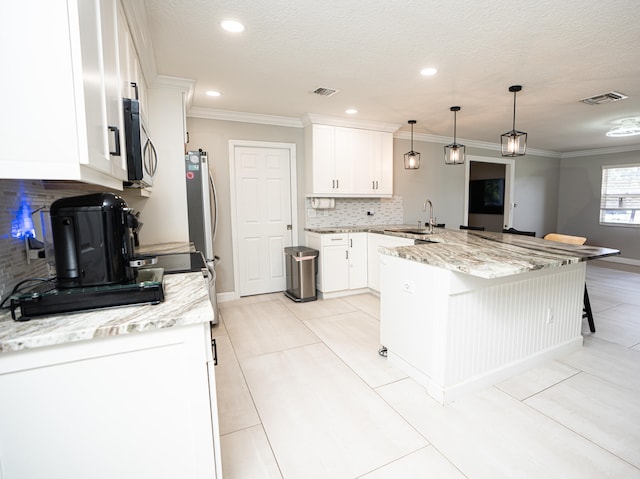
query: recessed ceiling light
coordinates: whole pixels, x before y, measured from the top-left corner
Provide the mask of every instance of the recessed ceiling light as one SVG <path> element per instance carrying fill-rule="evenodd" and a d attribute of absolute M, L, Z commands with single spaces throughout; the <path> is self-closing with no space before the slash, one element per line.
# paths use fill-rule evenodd
<path fill-rule="evenodd" d="M 206 95 L 213 97 L 217 97 L 221 96 L 221 93 L 217 91 L 211 90 L 207 91 L 206 90 Z"/>
<path fill-rule="evenodd" d="M 345 113 L 350 114 L 354 114 L 358 113 L 358 110 L 356 109 L 351 108 L 346 110 L 345 109 Z"/>
<path fill-rule="evenodd" d="M 221 26 L 225 31 L 236 33 L 243 32 L 245 28 L 244 25 L 239 22 L 232 20 L 228 20 L 221 22 Z"/>
<path fill-rule="evenodd" d="M 436 74 L 438 69 L 430 67 L 429 68 L 425 68 L 420 71 L 421 75 L 426 76 L 432 76 Z"/>

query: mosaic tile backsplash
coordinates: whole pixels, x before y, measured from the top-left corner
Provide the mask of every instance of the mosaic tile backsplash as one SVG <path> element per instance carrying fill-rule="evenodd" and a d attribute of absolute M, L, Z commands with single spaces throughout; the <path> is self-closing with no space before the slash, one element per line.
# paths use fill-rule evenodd
<path fill-rule="evenodd" d="M 310 197 L 305 199 L 305 211 L 306 227 L 352 226 L 361 225 L 401 224 L 403 220 L 403 206 L 402 197 L 397 196 L 390 198 L 335 198 L 335 208 L 325 209 L 312 209 Z M 373 215 L 368 215 L 367 212 L 373 212 Z"/>
<path fill-rule="evenodd" d="M 0 184 L 0 300 L 10 293 L 16 283 L 24 279 L 38 277 L 49 277 L 46 259 L 36 259 L 27 264 L 25 243 L 24 239 L 18 239 L 11 236 L 15 232 L 20 211 L 24 209 L 23 202 L 30 208 L 35 223 L 37 223 L 38 210 L 43 209 L 48 210 L 52 202 L 57 199 L 87 193 L 74 190 L 46 190 L 41 180 L 9 180 L 1 179 Z"/>

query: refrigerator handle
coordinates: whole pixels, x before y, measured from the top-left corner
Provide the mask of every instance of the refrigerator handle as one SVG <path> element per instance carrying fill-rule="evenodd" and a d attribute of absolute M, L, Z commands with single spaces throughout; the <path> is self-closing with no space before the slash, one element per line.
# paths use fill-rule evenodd
<path fill-rule="evenodd" d="M 201 159 L 201 181 L 203 208 L 203 217 L 205 249 L 203 252 L 206 260 L 212 259 L 214 254 L 214 250 L 213 246 L 214 242 L 214 227 L 212 223 L 212 211 L 217 207 L 214 200 L 214 205 L 211 204 L 212 196 L 210 174 L 208 164 L 208 158 L 205 152 L 201 152 L 200 161 Z"/>
<path fill-rule="evenodd" d="M 218 204 L 217 193 L 215 185 L 212 174 L 209 172 L 209 177 L 210 189 L 213 201 L 213 218 L 212 237 L 212 241 L 214 241 L 216 236 L 218 224 Z"/>

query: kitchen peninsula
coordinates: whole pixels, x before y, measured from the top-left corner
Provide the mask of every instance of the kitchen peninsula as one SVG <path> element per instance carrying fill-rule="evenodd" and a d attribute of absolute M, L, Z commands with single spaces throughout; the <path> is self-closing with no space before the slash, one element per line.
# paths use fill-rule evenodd
<path fill-rule="evenodd" d="M 555 358 L 581 347 L 582 308 L 587 260 L 620 254 L 617 250 L 591 246 L 576 246 L 525 236 L 500 233 L 436 229 L 434 234 L 414 234 L 420 231 L 406 225 L 384 226 L 308 228 L 308 243 L 322 246 L 329 242 L 317 241 L 316 236 L 331 238 L 340 235 L 369 234 L 369 243 L 377 246 L 369 249 L 369 288 L 381 293 L 381 344 L 386 348 L 389 361 L 423 385 L 431 396 L 443 405 L 470 391 L 492 384 L 549 359 Z M 391 242 L 387 247 L 379 238 L 394 238 L 405 243 Z M 424 243 L 414 245 L 414 239 Z"/>
<path fill-rule="evenodd" d="M 432 238 L 435 242 L 420 245 L 381 249 L 381 343 L 386 347 L 389 360 L 425 387 L 428 393 L 443 405 L 471 391 L 495 383 L 544 361 L 558 357 L 582 346 L 581 326 L 586 267 L 586 260 L 619 254 L 617 250 L 588 246 L 577 246 L 510 234 L 459 231 L 447 231 Z"/>

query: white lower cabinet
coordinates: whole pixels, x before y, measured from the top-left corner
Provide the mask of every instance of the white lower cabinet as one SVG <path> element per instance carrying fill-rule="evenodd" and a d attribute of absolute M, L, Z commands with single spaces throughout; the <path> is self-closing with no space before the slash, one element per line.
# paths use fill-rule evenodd
<path fill-rule="evenodd" d="M 214 371 L 212 367 L 210 323 L 202 323 L 13 352 L 5 352 L 0 355 L 0 441 L 0 476 L 5 479 L 64 477 L 68 479 L 147 478 L 179 477 L 209 479 L 221 476 L 220 457 Z"/>
<path fill-rule="evenodd" d="M 367 287 L 367 233 L 322 234 L 307 232 L 306 237 L 306 245 L 319 251 L 318 265 L 317 288 L 322 294 L 353 290 Z"/>
<path fill-rule="evenodd" d="M 368 287 L 376 292 L 380 292 L 380 255 L 378 252 L 379 247 L 393 247 L 413 245 L 415 241 L 412 239 L 382 234 L 368 233 L 368 242 L 367 255 L 368 265 L 367 269 L 368 273 Z"/>

